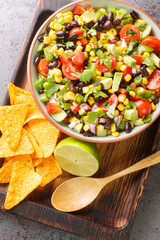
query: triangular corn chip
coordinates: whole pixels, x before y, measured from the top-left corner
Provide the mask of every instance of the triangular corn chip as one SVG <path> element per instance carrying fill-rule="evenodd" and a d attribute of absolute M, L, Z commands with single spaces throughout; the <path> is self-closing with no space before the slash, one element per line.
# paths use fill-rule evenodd
<path fill-rule="evenodd" d="M 38 166 L 36 167 L 36 171 L 41 177 L 42 175 L 42 180 L 40 186 L 44 186 L 53 180 L 58 176 L 63 173 L 61 169 L 57 163 L 54 157 L 53 156 L 52 154 L 49 158 L 44 158 L 42 159 L 42 163 Z"/>
<path fill-rule="evenodd" d="M 44 119 L 35 119 L 28 122 L 28 125 L 32 134 L 36 140 L 38 144 L 43 151 L 44 155 L 44 158 L 51 156 L 56 145 L 59 134 L 59 130 L 52 125 L 48 120 Z"/>
<path fill-rule="evenodd" d="M 0 158 L 3 157 L 10 157 L 23 154 L 32 154 L 34 152 L 34 148 L 28 136 L 28 134 L 26 130 L 24 129 L 22 129 L 22 135 L 17 149 L 14 151 L 10 149 L 8 144 L 4 136 L 2 135 L 0 138 Z"/>
<path fill-rule="evenodd" d="M 33 106 L 34 107 L 29 107 L 29 111 L 28 112 L 25 120 L 25 124 L 31 120 L 34 119 L 45 119 L 45 117 L 43 115 L 35 105 L 35 107 Z"/>
<path fill-rule="evenodd" d="M 1 106 L 0 109 L 0 128 L 3 135 L 6 139 L 10 148 L 13 150 L 14 150 L 18 147 L 21 136 L 21 134 L 24 123 L 28 109 L 28 105 L 24 104 L 19 104 L 21 105 L 5 106 Z"/>
<path fill-rule="evenodd" d="M 18 204 L 23 200 L 36 188 L 40 185 L 42 177 L 38 174 L 29 168 L 25 166 L 22 162 L 18 161 L 17 160 L 14 164 L 12 171 L 12 174 L 6 198 L 5 203 L 4 205 L 5 209 L 10 209 L 14 207 L 14 206 Z"/>
<path fill-rule="evenodd" d="M 22 95 L 30 96 L 31 98 L 31 93 L 23 89 L 18 87 L 11 83 L 9 83 L 8 87 L 10 99 L 11 106 L 12 105 L 16 104 L 14 103 L 15 99 L 15 96 L 19 93 L 24 94 Z"/>
<path fill-rule="evenodd" d="M 43 158 L 32 158 L 33 166 L 35 167 L 39 166 L 42 162 Z"/>

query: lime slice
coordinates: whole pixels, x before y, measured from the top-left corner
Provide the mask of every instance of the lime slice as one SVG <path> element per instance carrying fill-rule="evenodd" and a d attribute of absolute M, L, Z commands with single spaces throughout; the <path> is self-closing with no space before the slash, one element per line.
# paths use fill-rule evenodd
<path fill-rule="evenodd" d="M 67 172 L 77 176 L 91 176 L 98 170 L 99 166 L 99 153 L 97 148 L 95 144 L 94 143 L 84 142 L 80 140 L 75 139 L 71 137 L 68 137 L 60 142 L 56 147 L 54 151 L 54 154 L 57 161 L 61 168 Z"/>

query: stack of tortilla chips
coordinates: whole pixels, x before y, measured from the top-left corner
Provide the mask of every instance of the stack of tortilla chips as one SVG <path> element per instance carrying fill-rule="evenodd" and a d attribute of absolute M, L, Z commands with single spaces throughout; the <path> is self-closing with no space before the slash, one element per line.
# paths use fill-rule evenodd
<path fill-rule="evenodd" d="M 30 92 L 17 87 L 10 82 L 8 89 L 9 89 L 10 103 L 12 104 L 8 106 L 0 106 L 0 129 L 1 133 L 0 140 L 0 158 L 4 159 L 2 167 L 0 169 L 0 183 L 9 183 L 8 191 L 4 205 L 5 209 L 10 209 L 19 203 L 35 189 L 39 186 L 44 186 L 63 173 L 61 169 L 58 165 L 52 154 L 56 145 L 58 138 L 60 134 L 59 130 L 46 120 L 37 107 L 32 97 Z"/>

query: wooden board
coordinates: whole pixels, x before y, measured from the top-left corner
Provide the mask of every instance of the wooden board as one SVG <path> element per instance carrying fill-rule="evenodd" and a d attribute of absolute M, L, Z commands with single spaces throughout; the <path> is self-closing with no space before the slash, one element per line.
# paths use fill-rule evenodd
<path fill-rule="evenodd" d="M 69 174 L 65 173 L 44 188 L 39 188 L 32 193 L 27 199 L 8 212 L 14 213 L 20 216 L 57 228 L 77 234 L 88 239 L 111 240 L 115 239 L 124 240 L 128 239 L 130 234 L 135 215 L 142 197 L 143 191 L 148 177 L 149 169 L 143 171 L 125 177 L 110 184 L 103 190 L 99 196 L 91 205 L 80 211 L 72 213 L 63 213 L 56 210 L 51 206 L 50 199 L 52 193 L 57 186 L 62 182 L 71 177 Z M 159 118 L 157 121 L 145 131 L 134 137 L 121 142 L 109 144 L 98 144 L 98 148 L 100 152 L 100 169 L 95 175 L 95 177 L 102 177 L 110 175 L 119 171 L 131 165 L 155 151 L 157 144 L 159 124 Z M 25 42 L 13 76 L 12 81 L 15 85 L 28 89 L 26 69 L 27 58 L 29 47 L 34 35 L 40 26 L 51 13 L 69 2 L 69 0 L 39 0 L 33 19 L 32 25 L 28 34 Z M 7 188 L 7 184 L 0 184 L 0 208 L 4 210 L 3 206 Z M 4 100 L 4 104 L 8 104 L 8 92 Z"/>

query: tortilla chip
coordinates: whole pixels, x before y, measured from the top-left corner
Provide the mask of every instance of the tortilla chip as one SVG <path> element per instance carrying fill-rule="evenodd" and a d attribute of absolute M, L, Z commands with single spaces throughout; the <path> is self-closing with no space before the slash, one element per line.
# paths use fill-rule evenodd
<path fill-rule="evenodd" d="M 32 132 L 31 132 L 29 127 L 27 126 L 25 126 L 25 130 L 27 131 L 29 138 L 33 146 L 34 146 L 34 150 L 35 150 L 33 154 L 30 156 L 33 158 L 43 158 L 43 154 L 44 156 L 43 152 L 44 151 L 40 148 L 32 134 Z"/>
<path fill-rule="evenodd" d="M 26 167 L 22 162 L 18 161 L 16 161 L 13 166 L 11 179 L 8 190 L 4 206 L 6 210 L 7 209 L 11 209 L 23 200 L 36 188 L 40 185 L 42 177 L 38 174 L 32 170 Z"/>
<path fill-rule="evenodd" d="M 5 137 L 8 143 L 9 147 L 13 150 L 14 150 L 18 147 L 21 136 L 21 134 L 24 123 L 28 109 L 28 105 L 24 104 L 19 104 L 21 105 L 9 106 L 4 106 L 0 107 L 0 128 L 4 137 Z"/>
<path fill-rule="evenodd" d="M 59 130 L 52 125 L 48 120 L 44 119 L 35 119 L 28 122 L 28 125 L 32 134 L 36 140 L 38 144 L 43 151 L 44 155 L 44 158 L 50 157 L 53 152 L 56 145 L 59 134 Z"/>
<path fill-rule="evenodd" d="M 30 155 L 19 155 L 14 157 L 8 158 L 5 159 L 6 163 L 4 164 L 2 168 L 0 168 L 0 183 L 9 183 L 11 178 L 13 166 L 16 161 L 20 161 L 21 162 L 27 167 L 33 170 L 34 170 L 33 164 Z"/>
<path fill-rule="evenodd" d="M 32 107 L 34 106 L 30 107 L 29 106 L 29 110 L 26 117 L 25 124 L 31 120 L 34 119 L 45 119 L 45 118 L 42 113 L 41 113 L 37 107 Z"/>
<path fill-rule="evenodd" d="M 10 157 L 23 154 L 32 154 L 34 152 L 34 148 L 32 144 L 33 143 L 31 143 L 26 130 L 24 129 L 22 129 L 22 135 L 17 149 L 14 151 L 10 149 L 8 144 L 4 136 L 2 135 L 0 138 L 0 158 L 3 157 Z"/>
<path fill-rule="evenodd" d="M 42 163 L 38 166 L 36 167 L 36 171 L 41 177 L 42 175 L 42 180 L 40 186 L 44 186 L 53 180 L 58 176 L 63 173 L 61 169 L 57 163 L 54 157 L 53 156 L 52 154 L 49 158 L 43 158 L 43 159 Z"/>
<path fill-rule="evenodd" d="M 39 166 L 42 162 L 43 158 L 32 158 L 32 162 L 34 167 L 35 167 Z"/>
<path fill-rule="evenodd" d="M 9 83 L 8 87 L 10 99 L 11 106 L 12 105 L 16 104 L 14 103 L 16 94 L 20 93 L 27 96 L 31 96 L 32 97 L 31 93 L 23 89 L 18 87 L 11 83 Z"/>

